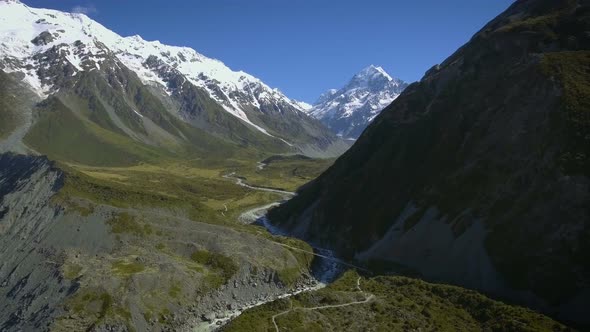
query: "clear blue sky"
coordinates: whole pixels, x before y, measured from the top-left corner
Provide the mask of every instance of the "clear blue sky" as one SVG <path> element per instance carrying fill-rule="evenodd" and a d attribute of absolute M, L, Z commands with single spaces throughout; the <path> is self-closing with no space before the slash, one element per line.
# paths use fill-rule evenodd
<path fill-rule="evenodd" d="M 140 35 L 147 40 L 158 40 L 167 44 L 192 47 L 204 55 L 219 59 L 234 70 L 241 69 L 260 78 L 272 87 L 277 87 L 292 98 L 312 102 L 327 89 L 341 87 L 358 71 L 371 64 L 380 65 L 393 76 L 410 82 L 419 80 L 427 69 L 443 60 L 464 43 L 487 22 L 508 7 L 513 0 L 311 0 L 169 0 L 163 1 L 137 0 L 21 0 L 31 6 L 70 11 L 74 9 L 87 12 L 89 16 L 121 35 Z"/>

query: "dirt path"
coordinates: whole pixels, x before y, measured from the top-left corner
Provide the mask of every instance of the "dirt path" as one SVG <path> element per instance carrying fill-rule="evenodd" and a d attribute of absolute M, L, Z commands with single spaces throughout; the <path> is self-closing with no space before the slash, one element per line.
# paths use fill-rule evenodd
<path fill-rule="evenodd" d="M 360 301 L 355 301 L 342 304 L 334 305 L 329 305 L 313 307 L 307 307 L 291 308 L 287 310 L 272 316 L 272 321 L 275 328 L 276 332 L 280 332 L 279 327 L 276 321 L 276 318 L 287 314 L 295 310 L 308 311 L 318 310 L 330 308 L 338 308 L 369 303 L 375 299 L 375 295 L 367 293 L 368 296 L 364 300 Z M 360 287 L 360 281 L 361 279 L 360 276 L 357 280 L 357 290 L 365 294 Z"/>

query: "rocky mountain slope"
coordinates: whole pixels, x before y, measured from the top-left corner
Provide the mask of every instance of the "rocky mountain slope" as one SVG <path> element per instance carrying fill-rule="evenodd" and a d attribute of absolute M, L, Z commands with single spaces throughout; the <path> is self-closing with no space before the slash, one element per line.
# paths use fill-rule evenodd
<path fill-rule="evenodd" d="M 246 73 L 233 71 L 217 60 L 208 58 L 189 48 L 164 45 L 157 41 L 149 42 L 138 36 L 122 37 L 82 14 L 72 14 L 52 10 L 31 8 L 15 0 L 1 0 L 0 5 L 0 70 L 16 84 L 21 84 L 36 94 L 36 99 L 45 100 L 42 122 L 51 111 L 69 113 L 74 118 L 65 125 L 78 127 L 91 126 L 107 131 L 97 136 L 123 136 L 119 139 L 148 146 L 142 148 L 189 149 L 219 140 L 242 147 L 247 146 L 273 152 L 298 152 L 314 156 L 333 156 L 345 151 L 346 145 L 317 121 L 304 114 L 302 104 L 288 98 L 279 91 L 271 88 L 258 79 Z M 36 111 L 24 123 L 38 122 Z M 59 136 L 60 132 L 44 132 L 45 137 Z M 20 98 L 20 94 L 0 96 L 3 99 Z M 34 148 L 41 152 L 52 154 L 37 144 Z M 33 126 L 34 135 L 39 135 L 37 126 Z M 7 131 L 2 135 L 12 134 Z"/>
<path fill-rule="evenodd" d="M 402 265 L 427 278 L 455 283 L 540 308 L 562 319 L 588 324 L 590 315 L 590 246 L 590 112 L 590 3 L 585 0 L 552 1 L 548 0 L 518 1 L 474 35 L 471 40 L 442 63 L 429 70 L 421 81 L 411 85 L 377 117 L 349 151 L 317 179 L 302 188 L 294 199 L 271 211 L 271 220 L 301 237 L 386 270 Z"/>
<path fill-rule="evenodd" d="M 393 78 L 380 67 L 372 65 L 357 73 L 342 89 L 332 89 L 322 94 L 313 106 L 308 110 L 309 114 L 321 121 L 340 136 L 349 139 L 356 139 L 376 116 L 396 98 L 409 85 L 398 79 Z"/>
<path fill-rule="evenodd" d="M 0 331 L 68 331 L 191 330 L 217 317 L 225 317 L 226 313 L 301 287 L 311 281 L 308 273 L 310 258 L 300 251 L 293 252 L 281 245 L 282 241 L 301 250 L 311 250 L 304 243 L 291 239 L 278 239 L 263 235 L 257 230 L 240 227 L 215 211 L 216 218 L 206 212 L 200 201 L 206 196 L 210 200 L 229 195 L 234 199 L 245 196 L 252 197 L 252 193 L 227 181 L 211 179 L 205 184 L 193 174 L 186 178 L 176 178 L 168 173 L 154 173 L 151 180 L 145 178 L 146 172 L 129 171 L 110 181 L 58 166 L 44 157 L 0 153 L 0 299 Z M 152 189 L 154 178 L 167 178 L 155 191 L 142 189 L 140 182 Z M 175 201 L 169 189 L 174 188 L 183 199 Z M 143 177 L 135 183 L 124 182 L 135 175 Z M 237 203 L 228 201 L 229 209 L 234 210 Z M 192 212 L 183 212 L 188 204 Z M 198 200 L 189 200 L 194 195 Z"/>

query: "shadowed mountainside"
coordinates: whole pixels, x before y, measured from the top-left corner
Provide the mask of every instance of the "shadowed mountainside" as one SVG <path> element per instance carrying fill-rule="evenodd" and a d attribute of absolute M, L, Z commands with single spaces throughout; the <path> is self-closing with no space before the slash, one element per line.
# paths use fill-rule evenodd
<path fill-rule="evenodd" d="M 590 197 L 590 5 L 588 1 L 527 0 L 517 2 L 481 30 L 467 43 L 441 64 L 430 69 L 421 81 L 411 85 L 386 109 L 379 115 L 349 151 L 321 176 L 301 189 L 297 197 L 270 212 L 271 220 L 301 237 L 337 250 L 342 254 L 372 263 L 405 265 L 432 279 L 443 280 L 482 290 L 542 308 L 564 319 L 589 323 L 590 291 L 589 247 Z"/>

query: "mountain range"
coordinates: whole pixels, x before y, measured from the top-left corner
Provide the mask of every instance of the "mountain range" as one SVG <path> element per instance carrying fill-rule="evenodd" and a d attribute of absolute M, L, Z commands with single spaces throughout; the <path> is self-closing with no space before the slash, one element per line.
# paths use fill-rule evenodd
<path fill-rule="evenodd" d="M 166 45 L 134 36 L 124 38 L 84 15 L 30 7 L 17 0 L 0 0 L 0 331 L 444 331 L 572 331 L 565 325 L 590 327 L 590 74 L 590 1 L 518 0 L 445 60 L 429 69 L 420 81 L 407 85 L 373 64 L 355 75 L 342 89 L 325 92 L 313 106 L 291 99 L 248 73 L 236 71 L 189 48 Z"/>
<path fill-rule="evenodd" d="M 308 111 L 309 114 L 318 119 L 340 136 L 349 139 L 357 139 L 371 121 L 386 107 L 409 85 L 398 79 L 393 78 L 381 67 L 372 65 L 358 72 L 342 89 L 331 89 L 321 95 Z"/>
<path fill-rule="evenodd" d="M 303 153 L 308 155 L 328 157 L 342 153 L 348 146 L 318 122 L 305 114 L 305 104 L 290 99 L 276 89 L 271 88 L 258 79 L 242 71 L 232 71 L 220 61 L 208 58 L 189 48 L 164 45 L 157 41 L 145 41 L 140 36 L 122 37 L 82 14 L 65 13 L 53 10 L 31 8 L 16 0 L 2 0 L 0 4 L 0 63 L 6 87 L 20 85 L 33 93 L 32 99 L 46 101 L 39 107 L 56 112 L 19 112 L 2 115 L 14 119 L 11 128 L 5 128 L 3 134 L 11 133 L 17 136 L 10 140 L 14 144 L 23 136 L 30 148 L 51 155 L 58 155 L 70 160 L 96 162 L 67 151 L 52 151 L 55 147 L 45 147 L 40 136 L 60 137 L 57 126 L 49 126 L 54 113 L 60 113 L 60 119 L 68 118 L 69 122 L 60 125 L 77 127 L 59 130 L 76 130 L 84 126 L 93 130 L 85 130 L 84 139 L 101 142 L 137 161 L 136 149 L 129 149 L 130 145 L 139 144 L 155 153 L 159 149 L 180 151 L 213 144 L 225 145 L 211 150 L 225 150 L 231 145 L 244 146 L 277 152 Z M 31 92 L 22 92 L 23 99 L 30 100 Z"/>

